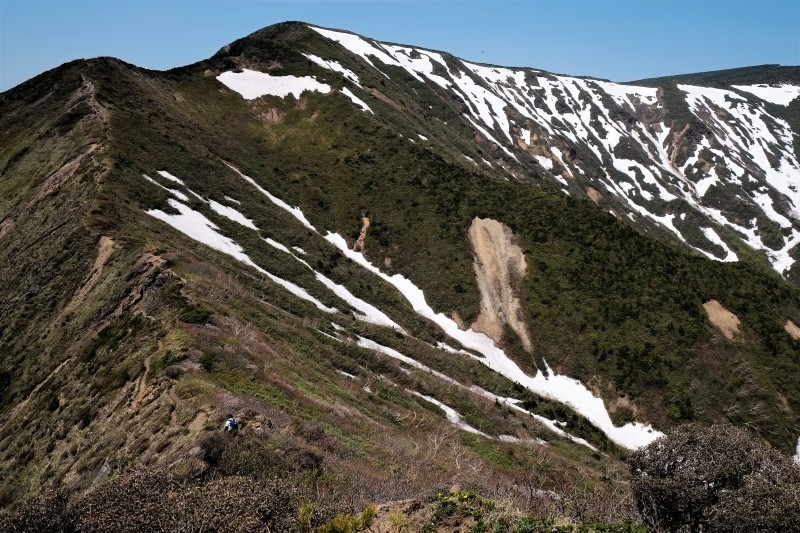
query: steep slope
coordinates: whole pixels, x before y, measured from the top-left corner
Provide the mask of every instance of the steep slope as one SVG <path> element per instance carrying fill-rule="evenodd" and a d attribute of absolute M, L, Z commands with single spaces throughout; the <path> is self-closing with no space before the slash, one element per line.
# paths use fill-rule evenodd
<path fill-rule="evenodd" d="M 459 151 L 468 162 L 506 177 L 548 177 L 567 194 L 590 195 L 619 214 L 664 231 L 708 257 L 731 261 L 753 249 L 762 253 L 777 272 L 789 276 L 794 260 L 791 253 L 797 243 L 798 194 L 792 184 L 800 173 L 795 132 L 800 118 L 800 87 L 796 68 L 765 67 L 661 79 L 635 86 L 552 74 L 530 69 L 512 69 L 474 64 L 443 53 L 374 41 L 344 32 L 312 28 L 335 46 L 326 46 L 309 37 L 297 38 L 299 31 L 279 37 L 309 51 L 303 55 L 328 73 L 321 77 L 338 80 L 344 94 L 361 90 L 410 113 L 421 114 L 426 123 L 415 124 L 418 133 L 435 144 L 440 140 Z M 269 39 L 269 30 L 261 31 L 221 53 L 236 56 L 241 67 L 260 56 L 256 48 Z M 223 82 L 233 82 L 237 75 L 228 72 Z M 693 80 L 703 81 L 703 86 L 692 85 Z M 362 94 L 361 104 L 371 99 Z"/>
<path fill-rule="evenodd" d="M 150 72 L 108 58 L 65 65 L 2 95 L 1 191 L 4 295 L 2 313 L 2 455 L 0 466 L 5 502 L 48 484 L 85 485 L 136 463 L 191 464 L 193 447 L 231 410 L 251 428 L 270 418 L 276 428 L 269 446 L 304 451 L 296 462 L 336 472 L 374 499 L 397 497 L 458 481 L 520 488 L 542 453 L 549 467 L 536 482 L 548 489 L 617 467 L 621 449 L 638 447 L 677 422 L 727 420 L 752 428 L 784 450 L 794 449 L 798 431 L 800 344 L 783 329 L 788 320 L 800 324 L 800 293 L 756 259 L 726 263 L 707 260 L 608 213 L 634 209 L 599 185 L 617 183 L 618 145 L 601 142 L 613 131 L 646 140 L 647 128 L 610 125 L 606 136 L 578 130 L 563 106 L 519 99 L 520 110 L 492 97 L 509 88 L 484 70 L 446 55 L 379 44 L 290 23 L 268 28 L 230 45 L 207 61 L 165 73 Z M 476 217 L 507 227 L 505 247 L 521 250 L 527 269 L 506 276 L 499 293 L 515 295 L 515 326 L 504 322 L 494 340 L 467 328 L 481 313 L 481 293 L 469 231 Z M 740 334 L 729 340 L 710 323 L 702 305 L 712 299 L 737 315 Z M 587 111 L 600 123 L 611 124 L 611 110 L 658 108 L 643 88 L 637 103 L 625 96 Z M 564 172 L 565 188 L 575 196 L 591 185 L 602 207 L 549 186 L 545 159 Z M 610 84 L 543 75 L 545 79 L 590 91 L 626 91 Z M 588 182 L 590 153 L 610 171 Z M 779 138 L 775 154 L 791 159 Z M 642 141 L 652 154 L 659 143 Z"/>

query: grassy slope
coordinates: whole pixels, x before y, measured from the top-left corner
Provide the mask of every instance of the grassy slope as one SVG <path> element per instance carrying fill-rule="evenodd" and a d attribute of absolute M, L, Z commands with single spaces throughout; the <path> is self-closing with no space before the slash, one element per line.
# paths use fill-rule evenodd
<path fill-rule="evenodd" d="M 405 373 L 391 360 L 327 338 L 313 330 L 330 331 L 329 318 L 229 259 L 181 236 L 144 214 L 142 209 L 165 206 L 166 194 L 140 177 L 164 168 L 186 180 L 192 189 L 209 198 L 236 197 L 266 236 L 306 249 L 310 264 L 380 306 L 418 338 L 433 342 L 441 335 L 414 315 L 396 291 L 367 276 L 252 190 L 221 162 L 235 163 L 275 195 L 300 205 L 317 228 L 353 236 L 365 210 L 374 222 L 367 243 L 367 257 L 391 272 L 401 272 L 423 288 L 437 311 L 456 311 L 468 321 L 476 315 L 478 299 L 466 230 L 474 216 L 493 217 L 512 227 L 528 257 L 529 273 L 521 289 L 536 348 L 532 359 L 509 339 L 506 345 L 523 366 L 533 369 L 539 358 L 594 385 L 605 394 L 630 393 L 646 419 L 665 425 L 692 418 L 709 421 L 724 417 L 751 426 L 787 450 L 796 437 L 798 346 L 781 330 L 785 317 L 800 322 L 797 291 L 755 265 L 711 263 L 639 234 L 595 206 L 523 184 L 492 180 L 452 163 L 454 155 L 407 141 L 419 118 L 369 100 L 386 122 L 356 111 L 342 95 L 308 95 L 303 105 L 269 98 L 250 106 L 203 72 L 228 62 L 225 57 L 165 74 L 148 73 L 109 59 L 82 65 L 111 116 L 104 156 L 31 211 L 18 211 L 34 193 L 36 176 L 47 175 L 76 149 L 106 131 L 97 122 L 86 132 L 80 119 L 66 131 L 33 122 L 2 144 L 4 161 L 31 145 L 3 174 L 4 199 L 20 216 L 1 244 L 18 259 L 2 264 L 14 297 L 3 313 L 3 379 L 12 384 L 1 400 L 6 414 L 68 356 L 73 362 L 45 384 L 29 408 L 8 427 L 3 442 L 4 498 L 11 498 L 49 483 L 87 484 L 105 461 L 121 469 L 135 462 L 158 462 L 181 456 L 201 433 L 187 427 L 204 412 L 211 416 L 204 429 L 213 429 L 225 409 L 235 410 L 246 422 L 263 412 L 278 422 L 284 445 L 306 447 L 334 471 L 369 478 L 371 486 L 392 487 L 399 496 L 455 478 L 510 483 L 523 479 L 535 460 L 519 448 L 448 431 L 439 410 L 403 391 L 407 388 L 429 394 L 457 408 L 469 423 L 487 432 L 552 439 L 541 484 L 546 488 L 600 469 L 601 459 L 564 443 L 527 421 L 419 372 Z M 457 363 L 422 344 L 349 319 L 338 319 L 351 333 L 370 336 L 462 381 L 524 399 L 541 414 L 568 421 L 570 430 L 609 450 L 608 443 L 581 420 L 554 404 L 529 397 L 467 358 Z M 252 234 L 194 202 L 192 207 L 202 211 L 271 272 L 298 281 L 331 306 L 346 307 L 315 283 L 310 273 L 264 245 Z M 71 321 L 52 323 L 89 273 L 99 235 L 112 235 L 118 246 L 97 288 Z M 707 325 L 700 304 L 715 297 L 743 319 L 745 343 L 726 343 Z M 307 64 L 288 48 L 268 43 L 260 60 L 277 59 L 287 72 Z M 481 465 L 478 478 L 452 466 L 459 445 Z M 254 113 L 275 106 L 287 113 L 281 125 L 257 120 Z M 60 131 L 58 151 L 34 146 L 44 131 Z M 67 220 L 63 236 L 31 242 L 30 236 Z M 449 453 L 430 453 L 430 437 L 445 431 Z M 169 262 L 154 270 L 142 266 L 144 252 L 165 257 Z M 148 396 L 141 409 L 133 409 L 131 400 L 143 382 Z M 431 478 L 409 480 L 411 470 L 430 472 Z M 211 312 L 209 326 L 187 324 Z M 80 86 L 79 72 L 68 72 L 71 87 Z M 60 106 L 43 115 L 58 124 Z M 356 383 L 334 372 L 337 368 L 358 376 Z M 41 172 L 43 154 L 55 159 Z M 9 109 L 24 109 L 7 94 Z"/>

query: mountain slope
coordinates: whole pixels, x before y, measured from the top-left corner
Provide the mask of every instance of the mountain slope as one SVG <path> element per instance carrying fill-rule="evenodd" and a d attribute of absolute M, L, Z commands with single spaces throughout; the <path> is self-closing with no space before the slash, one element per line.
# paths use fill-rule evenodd
<path fill-rule="evenodd" d="M 193 447 L 232 410 L 251 428 L 269 418 L 277 428 L 269 443 L 284 451 L 302 450 L 297 464 L 323 465 L 383 499 L 457 481 L 520 486 L 542 452 L 550 467 L 538 482 L 547 489 L 618 466 L 622 448 L 637 447 L 679 421 L 728 421 L 750 427 L 786 451 L 794 449 L 798 431 L 800 347 L 783 326 L 800 323 L 800 294 L 722 226 L 715 226 L 742 262 L 713 262 L 660 235 L 658 220 L 672 220 L 680 234 L 676 205 L 685 210 L 686 229 L 717 211 L 724 217 L 739 205 L 703 206 L 668 159 L 688 157 L 705 138 L 716 151 L 727 137 L 688 112 L 665 132 L 635 122 L 652 114 L 660 124 L 679 113 L 647 90 L 526 71 L 508 83 L 500 71 L 421 50 L 405 49 L 288 22 L 257 32 L 197 64 L 159 74 L 109 59 L 70 63 L 2 94 L 1 276 L 7 280 L 2 309 L 2 473 L 6 502 L 48 484 L 90 485 L 96 477 L 138 463 L 189 463 Z M 482 299 L 471 229 L 476 220 L 491 220 L 523 254 L 502 278 L 516 306 L 495 308 Z M 712 324 L 703 305 L 715 300 L 739 317 L 739 330 L 730 340 Z M 724 148 L 764 187 L 772 175 L 735 143 Z M 792 168 L 796 161 L 785 135 L 761 146 Z M 487 335 L 468 329 L 487 308 L 501 325 Z M 746 100 L 758 114 L 742 120 L 764 120 L 771 107 Z M 792 225 L 775 237 L 787 251 L 795 231 Z M 793 201 L 788 191 L 774 209 L 787 217 Z M 685 146 L 675 139 L 677 128 L 693 141 Z M 490 244 L 506 259 L 511 245 Z M 617 193 L 629 182 L 633 197 Z M 766 128 L 783 131 L 775 119 Z"/>

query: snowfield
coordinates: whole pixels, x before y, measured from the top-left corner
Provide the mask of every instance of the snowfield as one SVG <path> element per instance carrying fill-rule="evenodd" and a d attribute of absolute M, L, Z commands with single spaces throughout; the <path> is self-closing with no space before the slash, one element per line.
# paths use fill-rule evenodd
<path fill-rule="evenodd" d="M 793 101 L 800 96 L 800 86 L 797 86 L 785 84 L 777 86 L 771 86 L 762 84 L 760 85 L 743 86 L 741 85 L 732 85 L 733 88 L 750 93 L 763 100 L 771 103 L 783 106 L 787 106 Z"/>
<path fill-rule="evenodd" d="M 289 75 L 283 76 L 275 76 L 265 73 L 246 69 L 241 72 L 227 71 L 217 76 L 218 80 L 232 90 L 238 93 L 248 101 L 262 96 L 270 95 L 284 98 L 290 94 L 298 100 L 304 91 L 316 91 L 324 94 L 329 93 L 331 89 L 329 85 L 318 82 L 312 77 L 298 77 Z"/>

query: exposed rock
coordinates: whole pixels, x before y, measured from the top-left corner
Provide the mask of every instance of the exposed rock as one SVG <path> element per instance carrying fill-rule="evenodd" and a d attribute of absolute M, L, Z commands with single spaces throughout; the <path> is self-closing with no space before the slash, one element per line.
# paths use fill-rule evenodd
<path fill-rule="evenodd" d="M 472 329 L 483 332 L 498 343 L 502 337 L 504 328 L 507 324 L 518 336 L 524 348 L 530 352 L 532 348 L 526 325 L 523 320 L 522 306 L 514 288 L 525 275 L 526 263 L 521 248 L 513 243 L 513 234 L 509 228 L 498 221 L 476 217 L 468 232 L 474 255 L 474 268 L 481 296 L 481 308 L 478 318 L 472 325 Z"/>

